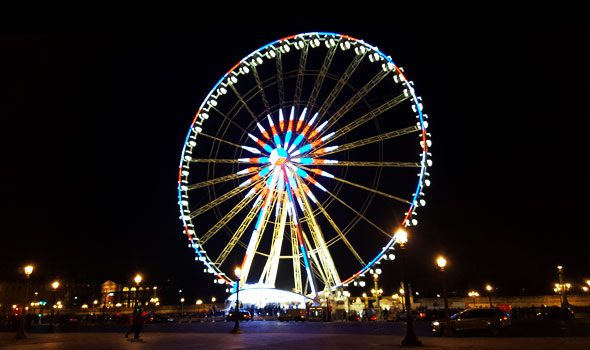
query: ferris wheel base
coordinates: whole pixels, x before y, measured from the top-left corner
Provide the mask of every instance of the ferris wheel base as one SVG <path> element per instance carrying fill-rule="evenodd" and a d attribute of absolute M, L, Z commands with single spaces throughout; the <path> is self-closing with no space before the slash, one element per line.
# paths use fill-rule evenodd
<path fill-rule="evenodd" d="M 239 291 L 239 303 L 255 305 L 259 307 L 263 307 L 268 304 L 273 304 L 288 305 L 292 307 L 303 309 L 308 305 L 316 306 L 319 305 L 318 301 L 308 296 L 290 291 L 266 287 L 260 287 L 245 285 Z M 228 302 L 234 304 L 236 300 L 236 294 L 234 291 L 227 299 Z"/>

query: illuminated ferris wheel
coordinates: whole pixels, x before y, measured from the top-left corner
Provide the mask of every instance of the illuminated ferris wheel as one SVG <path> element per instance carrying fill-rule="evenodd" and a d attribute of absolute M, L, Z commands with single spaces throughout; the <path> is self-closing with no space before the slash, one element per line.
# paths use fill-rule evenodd
<path fill-rule="evenodd" d="M 178 195 L 183 231 L 206 273 L 210 273 L 215 283 L 231 285 L 234 281 L 231 273 L 237 265 L 241 268 L 240 288 L 277 288 L 316 298 L 321 291 L 331 291 L 355 281 L 384 259 L 394 259 L 392 251 L 398 238 L 395 233 L 397 229 L 418 224 L 416 208 L 425 205 L 423 188 L 430 185 L 428 169 L 431 165 L 428 119 L 414 85 L 386 54 L 362 40 L 335 33 L 304 33 L 274 41 L 252 52 L 237 63 L 215 84 L 198 109 L 183 146 L 178 175 Z"/>

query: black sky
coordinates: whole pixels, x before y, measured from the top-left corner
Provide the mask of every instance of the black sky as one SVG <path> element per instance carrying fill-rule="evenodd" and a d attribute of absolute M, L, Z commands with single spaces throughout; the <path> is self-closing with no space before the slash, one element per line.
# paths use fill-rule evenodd
<path fill-rule="evenodd" d="M 352 25 L 306 25 L 302 23 L 277 29 L 213 28 L 194 32 L 62 33 L 5 34 L 0 36 L 0 109 L 2 117 L 1 155 L 0 280 L 17 278 L 17 268 L 29 260 L 37 263 L 39 280 L 60 276 L 74 280 L 124 280 L 137 271 L 143 271 L 148 279 L 161 281 L 169 278 L 190 289 L 214 290 L 210 279 L 195 262 L 181 232 L 176 201 L 176 180 L 178 160 L 184 137 L 197 107 L 218 78 L 246 54 L 268 42 L 294 33 L 317 30 L 340 32 L 364 39 L 392 56 L 414 82 L 432 122 L 434 164 L 428 196 L 429 206 L 419 213 L 421 225 L 413 233 L 412 277 L 418 289 L 434 289 L 433 257 L 443 252 L 452 260 L 451 285 L 460 292 L 490 281 L 507 293 L 549 291 L 555 276 L 555 264 L 563 264 L 572 283 L 590 277 L 587 262 L 588 252 L 587 203 L 590 192 L 586 168 L 587 130 L 590 125 L 587 104 L 590 87 L 590 30 L 576 26 L 477 25 L 413 29 Z M 385 273 L 386 288 L 393 288 L 399 278 Z"/>

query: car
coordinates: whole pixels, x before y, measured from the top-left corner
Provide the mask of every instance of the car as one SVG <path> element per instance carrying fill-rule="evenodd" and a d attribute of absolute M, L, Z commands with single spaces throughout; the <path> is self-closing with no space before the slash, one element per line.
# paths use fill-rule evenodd
<path fill-rule="evenodd" d="M 307 317 L 306 316 L 306 310 L 302 309 L 288 309 L 287 308 L 286 313 L 282 314 L 278 317 L 278 320 L 282 322 L 285 321 L 289 322 L 290 321 L 305 321 Z"/>
<path fill-rule="evenodd" d="M 436 320 L 431 323 L 433 334 L 437 335 L 463 333 L 463 332 L 484 331 L 489 332 L 491 335 L 498 336 L 510 326 L 510 320 L 502 310 L 498 308 L 471 308 L 450 316 L 449 330 L 447 327 L 445 320 Z"/>
<path fill-rule="evenodd" d="M 358 322 L 356 321 L 361 321 L 361 316 L 355 313 L 353 313 L 348 316 L 348 321 L 353 321 Z"/>
<path fill-rule="evenodd" d="M 546 307 L 541 309 L 536 315 L 537 318 L 543 320 L 566 320 L 574 318 L 574 312 L 568 307 L 551 306 L 553 307 Z"/>
<path fill-rule="evenodd" d="M 239 316 L 238 320 L 243 321 L 252 321 L 252 317 L 250 312 L 246 310 L 242 309 L 239 309 Z M 230 310 L 232 311 L 229 311 L 226 317 L 226 321 L 235 321 L 236 319 L 236 314 L 234 310 Z"/>

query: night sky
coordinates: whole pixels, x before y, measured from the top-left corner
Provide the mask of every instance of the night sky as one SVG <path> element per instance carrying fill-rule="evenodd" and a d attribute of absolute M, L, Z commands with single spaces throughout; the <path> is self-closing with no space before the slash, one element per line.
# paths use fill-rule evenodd
<path fill-rule="evenodd" d="M 556 279 L 556 264 L 564 264 L 568 282 L 579 283 L 590 276 L 588 253 L 587 202 L 590 195 L 587 168 L 588 95 L 590 91 L 590 30 L 575 26 L 476 25 L 416 29 L 351 25 L 308 25 L 302 22 L 295 25 L 272 28 L 214 28 L 182 33 L 45 33 L 0 35 L 0 62 L 1 166 L 0 280 L 17 280 L 19 267 L 32 260 L 38 267 L 34 277 L 42 282 L 57 278 L 100 283 L 105 280 L 126 281 L 138 270 L 150 281 L 171 281 L 198 294 L 221 293 L 208 274 L 203 273 L 181 233 L 176 194 L 177 167 L 183 140 L 196 110 L 214 83 L 241 58 L 266 43 L 291 34 L 320 30 L 346 33 L 376 45 L 407 71 L 423 100 L 433 138 L 432 186 L 427 191 L 428 206 L 419 212 L 420 225 L 412 230 L 410 275 L 418 290 L 434 294 L 438 282 L 433 258 L 440 252 L 450 257 L 449 285 L 460 293 L 490 281 L 503 294 L 550 292 Z M 386 293 L 397 287 L 399 276 L 385 268 L 383 277 Z"/>

